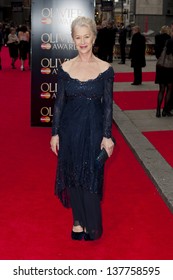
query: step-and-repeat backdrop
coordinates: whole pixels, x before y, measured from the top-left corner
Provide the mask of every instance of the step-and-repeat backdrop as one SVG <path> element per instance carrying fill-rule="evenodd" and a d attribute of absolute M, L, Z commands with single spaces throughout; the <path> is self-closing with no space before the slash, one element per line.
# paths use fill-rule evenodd
<path fill-rule="evenodd" d="M 76 56 L 77 53 L 71 37 L 71 22 L 78 16 L 85 16 L 94 18 L 94 0 L 74 0 L 76 1 L 68 0 L 32 0 L 32 11 L 31 16 L 32 24 L 31 28 L 32 36 L 31 40 L 32 46 L 32 63 L 31 86 L 31 126 L 37 126 L 48 127 L 52 125 L 53 107 L 57 91 L 57 82 L 58 68 L 64 61 Z"/>

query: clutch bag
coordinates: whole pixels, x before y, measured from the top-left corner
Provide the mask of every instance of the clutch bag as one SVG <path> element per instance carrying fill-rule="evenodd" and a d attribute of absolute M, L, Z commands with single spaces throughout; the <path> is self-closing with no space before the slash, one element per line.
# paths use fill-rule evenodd
<path fill-rule="evenodd" d="M 102 149 L 101 150 L 99 154 L 96 159 L 96 165 L 101 168 L 104 164 L 108 158 L 108 155 L 105 149 L 104 148 Z M 112 136 L 112 140 L 114 143 L 115 145 L 115 140 Z"/>

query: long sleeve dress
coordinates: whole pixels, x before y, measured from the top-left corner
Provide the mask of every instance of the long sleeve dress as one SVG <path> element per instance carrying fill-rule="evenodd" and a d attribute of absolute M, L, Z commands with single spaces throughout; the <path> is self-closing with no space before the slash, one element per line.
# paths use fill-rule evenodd
<path fill-rule="evenodd" d="M 87 81 L 81 81 L 77 79 L 71 78 L 69 74 L 60 66 L 58 72 L 58 89 L 54 107 L 52 130 L 52 135 L 59 135 L 59 146 L 57 170 L 55 188 L 55 193 L 59 198 L 65 207 L 70 207 L 74 208 L 73 205 L 80 204 L 79 200 L 73 201 L 72 196 L 76 199 L 76 193 L 80 192 L 79 196 L 82 200 L 86 200 L 81 197 L 81 192 L 87 195 L 89 194 L 88 206 L 85 205 L 85 208 L 92 208 L 91 204 L 92 194 L 101 200 L 102 197 L 104 166 L 101 168 L 96 165 L 96 158 L 100 151 L 100 145 L 103 137 L 110 138 L 111 136 L 112 122 L 112 110 L 113 98 L 112 100 L 114 72 L 111 66 L 105 71 L 99 74 L 95 79 L 91 79 Z M 85 219 L 81 218 L 77 218 L 79 224 L 87 227 Z M 78 212 L 82 212 L 82 206 L 78 208 Z M 86 217 L 86 212 L 81 215 Z M 99 236 L 100 233 L 95 233 Z"/>

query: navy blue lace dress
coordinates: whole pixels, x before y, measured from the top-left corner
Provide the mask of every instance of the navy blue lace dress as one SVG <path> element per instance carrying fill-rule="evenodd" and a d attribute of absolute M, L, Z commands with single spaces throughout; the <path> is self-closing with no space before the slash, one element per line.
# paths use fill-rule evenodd
<path fill-rule="evenodd" d="M 112 120 L 112 107 L 113 101 L 112 97 L 113 89 L 114 72 L 111 66 L 105 71 L 99 74 L 97 78 L 86 81 L 80 81 L 71 77 L 60 65 L 58 72 L 58 90 L 54 108 L 52 130 L 52 135 L 59 135 L 59 146 L 57 172 L 56 178 L 55 193 L 59 198 L 65 207 L 72 207 L 74 218 L 74 224 L 86 227 L 92 234 L 93 238 L 98 238 L 102 231 L 101 220 L 101 214 L 98 213 L 99 218 L 95 219 L 92 212 L 92 203 L 98 205 L 102 197 L 103 181 L 104 167 L 100 168 L 96 165 L 96 158 L 100 151 L 100 145 L 103 137 L 111 138 Z M 91 213 L 87 215 L 91 217 L 95 220 L 95 225 L 90 225 L 87 218 L 86 209 L 90 209 Z M 99 210 L 93 210 L 95 212 L 99 212 Z M 80 211 L 80 217 L 77 216 Z"/>

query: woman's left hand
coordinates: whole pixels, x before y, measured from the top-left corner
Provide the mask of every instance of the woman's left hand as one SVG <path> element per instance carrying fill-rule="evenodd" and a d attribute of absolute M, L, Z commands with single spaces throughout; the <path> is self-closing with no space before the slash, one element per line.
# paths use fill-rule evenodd
<path fill-rule="evenodd" d="M 101 149 L 103 149 L 103 147 L 106 151 L 109 157 L 112 155 L 114 147 L 114 143 L 111 138 L 109 138 L 103 137 L 101 144 Z"/>

